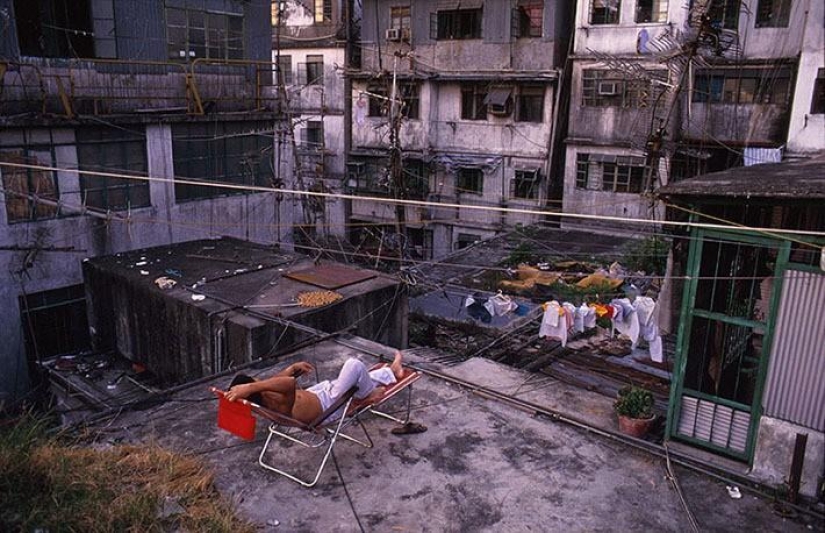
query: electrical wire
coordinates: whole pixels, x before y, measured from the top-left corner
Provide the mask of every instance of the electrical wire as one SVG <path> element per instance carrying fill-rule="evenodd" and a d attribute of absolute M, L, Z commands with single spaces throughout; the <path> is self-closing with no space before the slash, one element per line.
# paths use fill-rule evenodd
<path fill-rule="evenodd" d="M 193 185 L 239 191 L 254 192 L 283 193 L 305 198 L 312 197 L 342 199 L 422 207 L 447 207 L 481 211 L 547 216 L 583 220 L 672 227 L 715 229 L 731 229 L 731 224 L 714 224 L 665 220 L 653 220 L 636 218 L 561 212 L 542 209 L 513 208 L 452 203 L 442 203 L 427 201 L 377 197 L 304 190 L 247 185 L 199 180 L 193 178 L 138 176 L 120 173 L 94 171 L 43 165 L 4 162 L 0 160 L 0 166 L 55 172 L 61 172 L 102 177 L 117 178 L 184 185 Z M 745 226 L 741 228 L 756 232 L 772 232 L 783 235 L 805 235 L 817 237 L 825 237 L 825 231 L 794 230 Z M 0 192 L 6 194 L 21 194 L 3 188 Z M 807 245 L 817 248 L 816 244 L 807 242 Z M 38 195 L 23 195 L 36 199 Z"/>

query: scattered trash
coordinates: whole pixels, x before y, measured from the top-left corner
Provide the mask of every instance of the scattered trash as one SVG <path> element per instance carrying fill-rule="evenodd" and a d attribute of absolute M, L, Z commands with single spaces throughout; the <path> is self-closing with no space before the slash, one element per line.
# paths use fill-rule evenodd
<path fill-rule="evenodd" d="M 729 496 L 733 499 L 740 499 L 742 496 L 740 491 L 738 487 L 736 486 L 726 486 Z"/>
<path fill-rule="evenodd" d="M 182 271 L 178 269 L 174 269 L 171 268 L 167 269 L 163 272 L 169 276 L 177 277 L 178 278 L 182 277 Z"/>
<path fill-rule="evenodd" d="M 277 527 L 280 525 L 280 521 L 276 519 L 269 519 L 271 520 L 267 520 L 266 524 L 269 526 L 273 527 Z"/>
<path fill-rule="evenodd" d="M 148 262 L 146 261 L 140 261 L 135 264 L 135 266 L 144 266 L 148 264 Z"/>
<path fill-rule="evenodd" d="M 141 269 L 140 274 L 145 276 L 148 275 L 149 275 L 149 271 L 143 270 L 142 271 Z"/>
<path fill-rule="evenodd" d="M 162 290 L 167 290 L 173 288 L 178 282 L 168 277 L 160 277 L 156 279 L 155 278 L 154 283 Z"/>
<path fill-rule="evenodd" d="M 191 298 L 194 301 L 202 301 L 206 299 L 206 296 L 201 294 L 193 294 Z"/>

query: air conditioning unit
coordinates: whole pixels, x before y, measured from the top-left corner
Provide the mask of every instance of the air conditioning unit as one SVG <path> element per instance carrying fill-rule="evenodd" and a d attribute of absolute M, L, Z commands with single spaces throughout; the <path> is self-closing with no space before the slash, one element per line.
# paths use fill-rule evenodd
<path fill-rule="evenodd" d="M 603 81 L 598 83 L 598 95 L 603 96 L 614 96 L 620 94 L 620 82 L 614 81 Z"/>
<path fill-rule="evenodd" d="M 397 41 L 401 40 L 401 33 L 402 33 L 400 28 L 388 28 L 385 33 L 385 37 L 387 41 Z"/>

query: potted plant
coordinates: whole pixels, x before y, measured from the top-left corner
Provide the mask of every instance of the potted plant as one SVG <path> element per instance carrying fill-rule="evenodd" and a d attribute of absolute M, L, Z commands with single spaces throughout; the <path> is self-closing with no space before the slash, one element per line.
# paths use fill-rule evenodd
<path fill-rule="evenodd" d="M 640 387 L 628 386 L 619 390 L 618 397 L 614 405 L 618 418 L 620 431 L 629 435 L 639 438 L 643 437 L 649 430 L 655 419 L 653 411 L 654 399 L 652 392 Z"/>

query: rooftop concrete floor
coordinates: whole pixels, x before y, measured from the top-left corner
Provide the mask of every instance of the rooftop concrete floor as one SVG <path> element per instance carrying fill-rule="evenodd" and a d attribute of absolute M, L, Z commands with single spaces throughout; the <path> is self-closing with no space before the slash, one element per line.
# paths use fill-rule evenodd
<path fill-rule="evenodd" d="M 154 441 L 175 450 L 199 455 L 215 472 L 218 489 L 237 504 L 240 513 L 265 531 L 328 532 L 357 532 L 356 512 L 366 531 L 430 532 L 615 531 L 691 531 L 687 515 L 666 475 L 664 460 L 620 443 L 499 403 L 437 378 L 425 377 L 414 386 L 413 419 L 429 427 L 426 433 L 400 436 L 392 434 L 393 422 L 371 417 L 366 422 L 377 447 L 366 450 L 344 440 L 336 444 L 335 456 L 353 504 L 351 508 L 341 479 L 331 461 L 316 487 L 308 490 L 257 466 L 257 456 L 267 430 L 259 422 L 256 441 L 248 443 L 215 427 L 216 403 L 203 383 L 183 390 L 166 403 L 152 409 L 126 413 L 99 422 L 100 444 Z M 743 490 L 743 499 L 731 500 L 723 483 L 677 466 L 675 472 L 688 503 L 703 531 L 822 531 L 825 524 L 805 518 L 787 519 L 774 514 L 770 501 Z M 523 393 L 530 401 L 572 412 L 597 424 L 614 424 L 608 398 L 482 360 L 471 360 L 444 371 L 503 391 Z M 246 371 L 263 377 L 299 358 L 317 364 L 320 379 L 333 379 L 346 357 L 358 356 L 368 364 L 375 360 L 369 352 L 390 355 L 389 349 L 361 339 L 326 341 L 272 367 Z M 308 475 L 318 452 L 276 446 L 276 460 Z M 226 387 L 229 377 L 213 381 L 215 386 Z"/>

